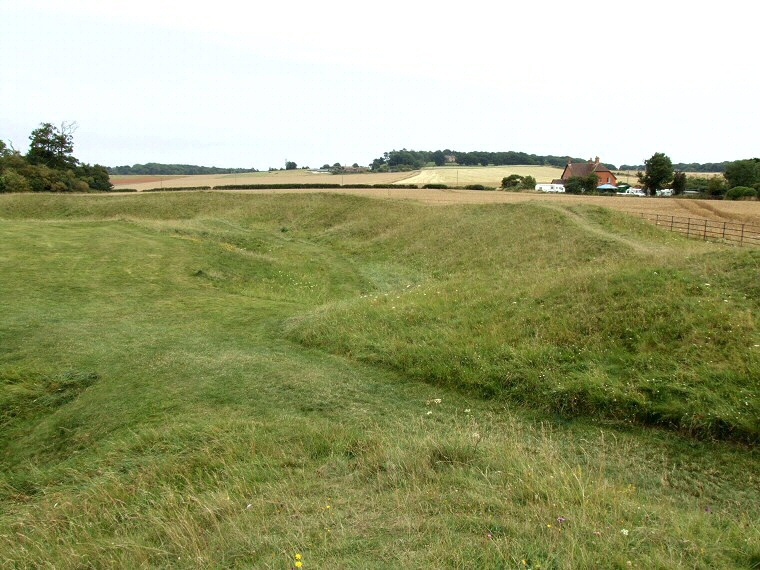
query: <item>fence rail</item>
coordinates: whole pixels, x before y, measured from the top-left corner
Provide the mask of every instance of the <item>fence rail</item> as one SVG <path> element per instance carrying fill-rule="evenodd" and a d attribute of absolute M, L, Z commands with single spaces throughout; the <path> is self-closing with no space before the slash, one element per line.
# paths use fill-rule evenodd
<path fill-rule="evenodd" d="M 735 244 L 741 246 L 760 246 L 760 226 L 736 222 L 727 222 L 697 218 L 683 217 L 653 213 L 636 212 L 639 217 L 654 224 L 659 227 L 681 233 L 691 238 Z"/>

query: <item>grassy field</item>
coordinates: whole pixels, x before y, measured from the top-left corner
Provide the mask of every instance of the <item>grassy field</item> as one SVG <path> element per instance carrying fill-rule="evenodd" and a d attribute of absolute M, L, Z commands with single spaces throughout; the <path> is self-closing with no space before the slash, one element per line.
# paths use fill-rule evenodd
<path fill-rule="evenodd" d="M 139 567 L 340 568 L 757 568 L 760 564 L 760 459 L 758 455 L 760 351 L 760 253 L 682 239 L 610 210 L 558 201 L 436 207 L 418 203 L 332 194 L 177 193 L 124 196 L 0 195 L 0 556 L 3 567 Z"/>

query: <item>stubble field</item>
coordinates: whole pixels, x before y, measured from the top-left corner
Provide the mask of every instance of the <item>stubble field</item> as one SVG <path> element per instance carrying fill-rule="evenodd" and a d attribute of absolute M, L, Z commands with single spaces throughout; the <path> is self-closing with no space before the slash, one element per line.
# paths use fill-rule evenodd
<path fill-rule="evenodd" d="M 150 176 L 136 175 L 116 176 L 110 177 L 117 191 L 122 188 L 131 188 L 140 191 L 157 188 L 166 188 L 250 184 L 387 184 L 399 182 L 409 177 L 409 173 L 379 173 L 335 175 L 328 173 L 317 173 L 307 170 L 300 170 L 206 175 L 178 176 Z"/>

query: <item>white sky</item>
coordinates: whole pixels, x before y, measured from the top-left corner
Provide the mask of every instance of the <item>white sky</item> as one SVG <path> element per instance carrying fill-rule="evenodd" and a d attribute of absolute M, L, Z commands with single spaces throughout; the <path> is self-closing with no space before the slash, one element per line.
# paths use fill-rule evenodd
<path fill-rule="evenodd" d="M 75 156 L 82 161 L 112 166 L 152 161 L 266 169 L 284 166 L 286 159 L 314 167 L 333 162 L 366 164 L 390 149 L 518 151 L 600 158 L 611 163 L 640 163 L 655 152 L 665 152 L 676 162 L 708 162 L 746 158 L 760 154 L 758 9 L 752 1 L 724 0 L 718 4 L 660 0 L 505 2 L 442 2 L 385 0 L 379 3 L 333 0 L 319 2 L 214 0 L 201 3 L 172 0 L 113 2 L 102 0 L 0 0 L 0 137 L 26 153 L 30 131 L 43 122 L 76 121 Z"/>

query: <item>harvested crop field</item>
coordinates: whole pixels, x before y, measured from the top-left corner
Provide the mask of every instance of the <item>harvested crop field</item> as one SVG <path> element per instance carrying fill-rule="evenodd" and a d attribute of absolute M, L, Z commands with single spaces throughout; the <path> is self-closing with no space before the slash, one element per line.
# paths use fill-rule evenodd
<path fill-rule="evenodd" d="M 129 187 L 131 188 L 139 184 L 163 182 L 170 181 L 177 178 L 185 178 L 184 176 L 174 175 L 117 175 L 115 176 L 110 176 L 110 181 L 115 186 Z"/>
<path fill-rule="evenodd" d="M 404 180 L 403 183 L 418 184 L 446 184 L 450 186 L 463 186 L 477 184 L 494 187 L 500 187 L 503 178 L 515 174 L 522 176 L 532 176 L 540 183 L 547 183 L 562 176 L 563 169 L 547 166 L 512 165 L 512 166 L 468 167 L 453 166 L 447 167 L 425 168 Z"/>
<path fill-rule="evenodd" d="M 406 172 L 392 173 L 366 173 L 335 175 L 328 173 L 318 173 L 308 170 L 257 172 L 234 174 L 198 175 L 184 176 L 112 176 L 111 180 L 117 192 L 121 188 L 132 188 L 142 191 L 161 187 L 170 188 L 249 184 L 343 184 L 347 185 L 356 184 L 390 184 L 399 182 L 409 177 L 410 173 Z"/>

